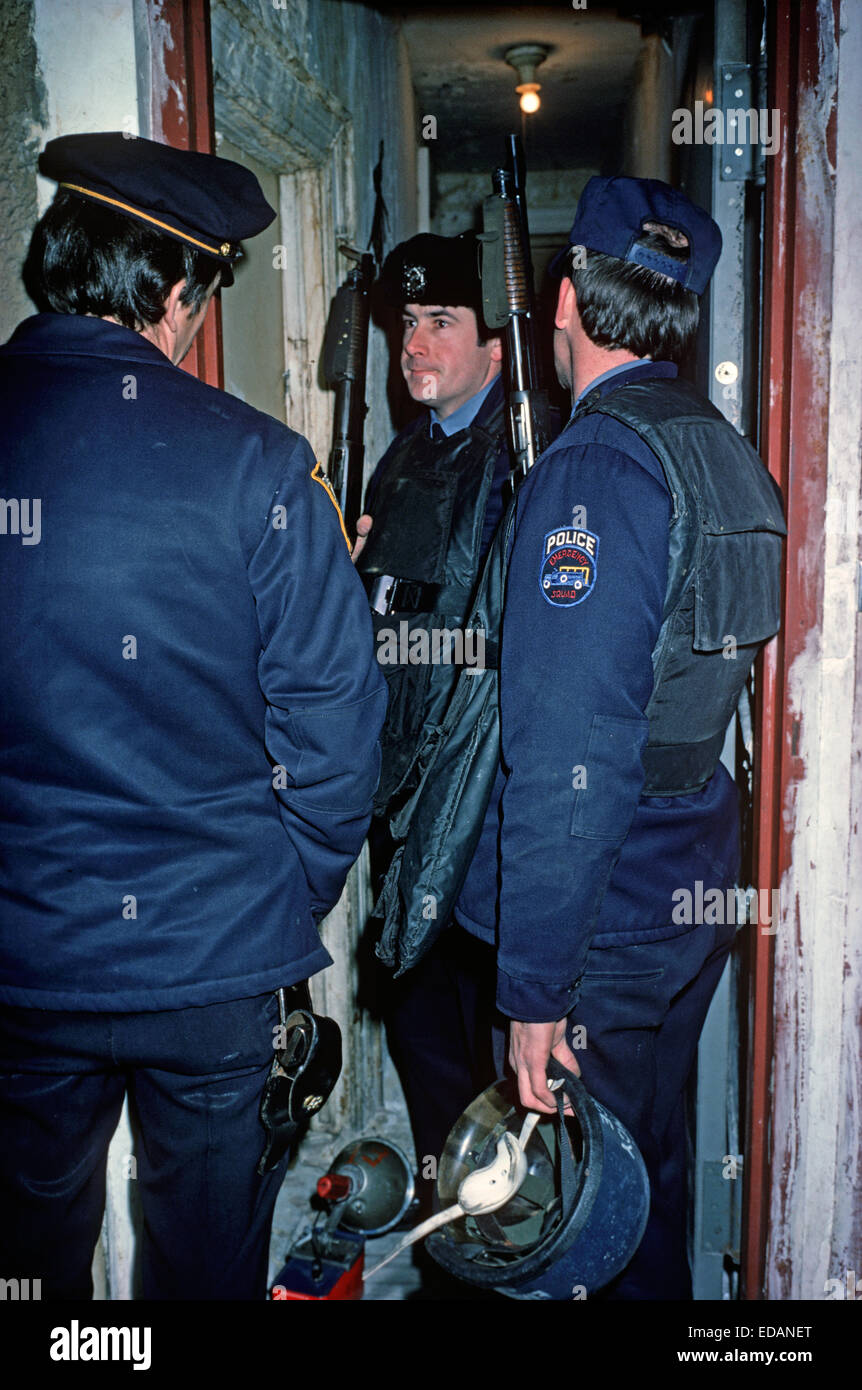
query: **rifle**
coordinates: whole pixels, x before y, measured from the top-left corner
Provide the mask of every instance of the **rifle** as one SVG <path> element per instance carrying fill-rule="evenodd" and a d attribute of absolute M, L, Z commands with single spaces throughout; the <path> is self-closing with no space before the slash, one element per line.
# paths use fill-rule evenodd
<path fill-rule="evenodd" d="M 361 510 L 364 452 L 365 386 L 371 284 L 374 277 L 374 257 L 369 253 L 362 254 L 346 249 L 346 254 L 356 255 L 358 263 L 352 267 L 333 298 L 324 341 L 323 370 L 327 384 L 335 390 L 335 403 L 332 446 L 329 457 L 328 475 L 342 512 L 346 528 L 352 536 Z"/>
<path fill-rule="evenodd" d="M 534 340 L 535 312 L 527 219 L 523 154 L 519 137 L 509 136 L 508 167 L 496 169 L 492 175 L 493 192 L 483 204 L 482 263 L 483 316 L 489 328 L 507 328 L 507 392 L 511 452 L 514 464 L 510 477 L 515 488 L 551 441 L 547 393 L 541 388 Z"/>

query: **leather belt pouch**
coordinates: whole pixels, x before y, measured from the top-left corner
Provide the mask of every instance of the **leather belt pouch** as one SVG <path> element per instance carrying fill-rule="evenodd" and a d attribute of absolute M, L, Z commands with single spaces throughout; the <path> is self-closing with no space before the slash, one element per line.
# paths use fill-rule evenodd
<path fill-rule="evenodd" d="M 326 1102 L 340 1075 L 342 1062 L 341 1030 L 334 1020 L 312 1012 L 307 984 L 303 984 L 277 991 L 281 1031 L 278 1041 L 284 1043 L 278 1049 L 263 1091 L 260 1110 L 260 1118 L 266 1132 L 266 1144 L 256 1171 L 262 1175 L 274 1169 L 310 1119 Z"/>

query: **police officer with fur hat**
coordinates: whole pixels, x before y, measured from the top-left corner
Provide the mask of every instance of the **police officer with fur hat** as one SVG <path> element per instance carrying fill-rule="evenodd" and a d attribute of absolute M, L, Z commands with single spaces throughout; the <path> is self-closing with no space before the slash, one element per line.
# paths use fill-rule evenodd
<path fill-rule="evenodd" d="M 279 1027 L 278 991 L 304 1001 L 306 979 L 331 963 L 317 926 L 337 900 L 370 821 L 385 700 L 367 606 L 335 504 L 307 442 L 281 423 L 179 370 L 218 288 L 231 283 L 242 239 L 260 233 L 275 217 L 252 173 L 227 160 L 111 133 L 67 136 L 49 143 L 39 165 L 60 187 L 34 233 L 25 278 L 41 312 L 23 322 L 0 352 L 6 410 L 0 492 L 26 523 L 0 537 L 4 622 L 0 677 L 4 692 L 0 759 L 0 1246 L 4 1271 L 39 1278 L 43 1299 L 89 1298 L 91 1261 L 102 1223 L 107 1148 L 127 1095 L 137 1136 L 135 1175 L 142 1208 L 141 1291 L 147 1299 L 252 1299 L 264 1296 L 272 1213 L 285 1162 L 259 1173 L 267 1137 L 259 1113 Z"/>
<path fill-rule="evenodd" d="M 651 1211 L 642 1246 L 608 1295 L 622 1300 L 690 1298 L 687 1253 L 685 1087 L 704 1018 L 735 934 L 725 913 L 691 911 L 709 892 L 734 886 L 739 865 L 737 788 L 719 760 L 727 728 L 754 656 L 779 627 L 783 519 L 780 492 L 751 447 L 715 408 L 677 374 L 697 327 L 699 303 L 721 251 L 720 231 L 708 214 L 659 180 L 593 177 L 582 194 L 566 252 L 562 253 L 553 345 L 558 376 L 573 398 L 570 423 L 533 468 L 517 494 L 503 615 L 500 671 L 501 763 L 484 830 L 454 915 L 496 963 L 497 1005 L 510 1021 L 509 1057 L 525 1107 L 554 1111 L 545 1073 L 550 1055 L 581 1075 L 588 1090 L 624 1123 L 641 1148 L 651 1182 Z"/>
<path fill-rule="evenodd" d="M 382 874 L 394 849 L 385 825 L 409 789 L 410 766 L 423 733 L 441 718 L 462 665 L 418 659 L 422 635 L 454 630 L 462 638 L 481 565 L 503 510 L 503 490 L 511 468 L 506 435 L 501 339 L 483 324 L 477 237 L 467 233 L 452 238 L 422 233 L 397 246 L 386 259 L 382 275 L 383 297 L 401 317 L 400 366 L 411 398 L 426 409 L 396 437 L 372 474 L 358 531 L 371 533 L 357 562 L 371 601 L 380 657 L 389 686 L 389 708 L 382 738 L 383 766 L 372 833 L 373 867 Z M 451 1124 L 473 1095 L 495 1077 L 489 1034 L 494 1014 L 492 980 L 486 971 L 476 976 L 473 944 L 463 933 L 447 930 L 418 969 L 393 985 L 386 1009 L 390 1048 L 401 1078 L 411 1119 L 420 1173 L 440 1152 Z"/>

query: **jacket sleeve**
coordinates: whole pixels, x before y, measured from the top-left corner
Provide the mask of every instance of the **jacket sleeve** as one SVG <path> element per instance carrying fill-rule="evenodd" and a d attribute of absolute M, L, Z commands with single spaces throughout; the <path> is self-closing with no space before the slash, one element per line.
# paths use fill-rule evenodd
<path fill-rule="evenodd" d="M 502 796 L 497 1006 L 511 1017 L 534 1022 L 558 1020 L 573 1009 L 602 900 L 637 806 L 644 778 L 641 754 L 648 733 L 645 710 L 653 688 L 652 652 L 658 637 L 666 587 L 670 499 L 666 489 L 637 462 L 615 448 L 597 442 L 553 450 L 536 466 L 519 493 L 517 523 L 509 561 L 501 656 L 502 757 L 506 780 Z"/>
<path fill-rule="evenodd" d="M 247 567 L 256 606 L 262 646 L 258 667 L 259 684 L 267 703 L 266 740 L 282 822 L 305 872 L 313 914 L 319 919 L 334 906 L 368 829 L 380 768 L 379 736 L 386 709 L 386 687 L 376 657 L 366 594 L 350 560 L 349 548 L 336 505 L 306 442 L 299 439 L 291 462 L 273 496 L 265 526 Z"/>

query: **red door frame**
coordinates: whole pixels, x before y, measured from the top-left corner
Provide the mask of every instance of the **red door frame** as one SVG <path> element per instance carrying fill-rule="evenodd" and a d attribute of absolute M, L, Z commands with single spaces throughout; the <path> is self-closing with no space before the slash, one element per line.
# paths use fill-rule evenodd
<path fill-rule="evenodd" d="M 158 22 L 166 30 L 160 48 L 160 81 L 154 85 L 153 137 L 178 148 L 214 154 L 214 115 L 209 0 L 161 0 Z M 217 296 L 182 367 L 203 381 L 219 388 L 224 388 L 221 306 Z M 159 101 L 156 92 L 164 94 Z"/>
<path fill-rule="evenodd" d="M 760 669 L 757 723 L 759 744 L 754 883 L 777 888 L 793 856 L 795 824 L 783 811 L 794 806 L 794 789 L 806 773 L 799 751 L 802 714 L 788 707 L 787 679 L 792 663 L 822 625 L 822 587 L 828 429 L 828 338 L 832 284 L 832 175 L 835 165 L 835 106 L 833 101 L 825 143 L 817 140 L 819 128 L 806 125 L 804 114 L 822 106 L 830 55 L 837 42 L 839 0 L 821 8 L 817 0 L 772 0 L 768 7 L 768 48 L 771 72 L 769 107 L 781 111 L 781 151 L 767 159 L 763 386 L 762 457 L 784 492 L 788 526 L 782 631 L 765 652 Z M 781 1160 L 769 1129 L 773 1059 L 794 1045 L 795 1019 L 775 1019 L 773 936 L 755 931 L 750 1042 L 751 1083 L 747 1121 L 742 1264 L 743 1298 L 764 1298 L 769 1247 L 771 1194 L 782 1184 Z M 780 931 L 794 930 L 796 905 L 782 905 Z"/>

